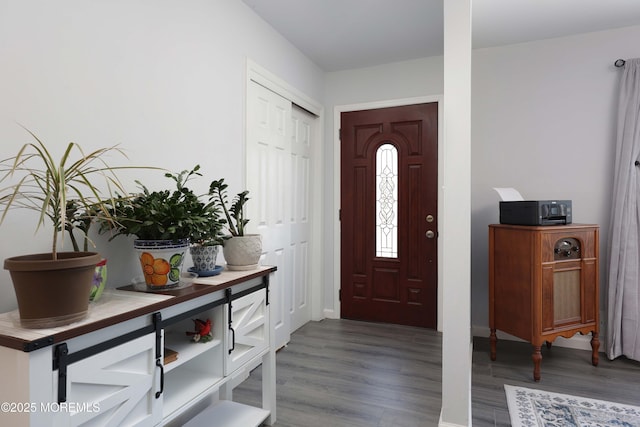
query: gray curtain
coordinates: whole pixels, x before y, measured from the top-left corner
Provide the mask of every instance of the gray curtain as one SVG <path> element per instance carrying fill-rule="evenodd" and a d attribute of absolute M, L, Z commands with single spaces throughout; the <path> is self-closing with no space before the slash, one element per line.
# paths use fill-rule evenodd
<path fill-rule="evenodd" d="M 607 356 L 612 359 L 622 355 L 640 361 L 640 174 L 640 58 L 627 60 L 623 69 L 620 83 L 616 155 L 615 163 L 610 248 L 610 258 L 608 292 Z"/>

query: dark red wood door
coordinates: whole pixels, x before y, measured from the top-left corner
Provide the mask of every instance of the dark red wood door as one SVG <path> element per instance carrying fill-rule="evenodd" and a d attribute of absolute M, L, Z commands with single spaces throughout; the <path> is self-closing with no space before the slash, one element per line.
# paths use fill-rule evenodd
<path fill-rule="evenodd" d="M 346 318 L 437 328 L 437 170 L 438 103 L 414 105 L 341 113 L 341 317 Z"/>

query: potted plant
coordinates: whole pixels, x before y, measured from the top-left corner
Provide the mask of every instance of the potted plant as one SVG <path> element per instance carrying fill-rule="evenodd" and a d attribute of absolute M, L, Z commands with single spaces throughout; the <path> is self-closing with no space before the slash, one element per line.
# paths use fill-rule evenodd
<path fill-rule="evenodd" d="M 223 179 L 211 182 L 209 192 L 215 203 L 224 213 L 225 218 L 221 219 L 228 229 L 230 235 L 225 238 L 223 246 L 223 253 L 229 270 L 248 270 L 257 268 L 262 251 L 262 240 L 260 234 L 245 234 L 245 227 L 249 221 L 245 216 L 244 208 L 249 199 L 247 190 L 238 193 L 233 199 L 230 206 L 228 206 L 227 190 L 228 186 Z"/>
<path fill-rule="evenodd" d="M 74 251 L 78 252 L 83 251 L 88 251 L 90 242 L 89 231 L 96 218 L 100 212 L 93 206 L 85 206 L 77 200 L 67 200 L 67 206 L 66 219 L 64 227 L 68 234 L 73 247 Z M 89 299 L 94 302 L 99 300 L 106 286 L 107 274 L 107 260 L 103 257 L 95 267 Z M 79 243 L 76 231 L 80 231 L 82 242 L 82 248 Z"/>
<path fill-rule="evenodd" d="M 85 152 L 78 144 L 72 142 L 67 145 L 60 159 L 55 160 L 46 145 L 33 133 L 25 128 L 35 141 L 23 145 L 15 156 L 0 161 L 0 183 L 7 185 L 0 189 L 1 225 L 12 208 L 23 208 L 37 211 L 36 231 L 50 221 L 52 227 L 51 252 L 12 257 L 4 260 L 4 268 L 9 270 L 16 294 L 21 325 L 28 328 L 45 328 L 63 325 L 80 320 L 87 315 L 90 290 L 95 269 L 101 258 L 99 253 L 87 250 L 66 252 L 58 250 L 58 244 L 64 250 L 64 228 L 67 221 L 67 200 L 74 199 L 88 210 L 100 211 L 103 221 L 112 221 L 101 191 L 108 191 L 107 201 L 114 190 L 125 192 L 115 173 L 119 169 L 130 168 L 131 166 L 112 167 L 107 164 L 106 157 L 113 152 L 125 156 L 121 149 L 115 146 Z"/>
<path fill-rule="evenodd" d="M 211 198 L 206 203 L 202 202 L 199 208 L 195 210 L 196 214 L 209 218 L 209 221 L 204 221 L 195 223 L 190 235 L 190 253 L 194 265 L 188 270 L 197 274 L 202 277 L 207 277 L 219 274 L 223 267 L 216 265 L 217 256 L 220 248 L 223 244 L 224 240 L 222 232 L 224 223 L 219 218 L 220 211 Z"/>
<path fill-rule="evenodd" d="M 146 284 L 150 289 L 162 289 L 179 285 L 184 257 L 189 244 L 189 240 L 192 235 L 200 236 L 196 233 L 217 220 L 217 212 L 213 203 L 205 205 L 193 191 L 186 186 L 187 182 L 196 176 L 202 176 L 199 172 L 200 166 L 196 165 L 191 171 L 185 170 L 177 174 L 165 172 L 165 177 L 172 179 L 176 186 L 174 190 L 149 191 L 147 187 L 136 180 L 142 191 L 127 198 L 118 198 L 110 213 L 116 220 L 113 238 L 119 235 L 131 235 L 137 238 L 134 242 Z"/>

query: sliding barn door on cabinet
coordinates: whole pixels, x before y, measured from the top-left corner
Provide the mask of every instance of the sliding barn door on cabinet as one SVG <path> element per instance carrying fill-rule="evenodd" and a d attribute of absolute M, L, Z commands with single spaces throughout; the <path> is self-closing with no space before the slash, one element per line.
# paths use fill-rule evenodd
<path fill-rule="evenodd" d="M 267 349 L 269 341 L 269 311 L 267 307 L 266 290 L 260 290 L 229 302 L 230 308 L 227 313 L 226 322 L 229 326 L 231 332 L 227 343 L 228 355 L 225 365 L 225 375 L 230 375 L 239 368 Z"/>
<path fill-rule="evenodd" d="M 97 425 L 111 427 L 126 425 L 135 426 L 148 426 L 158 424 L 162 419 L 162 394 L 155 396 L 161 387 L 158 383 L 160 377 L 156 365 L 156 335 L 152 333 L 96 354 L 67 366 L 65 402 L 57 405 L 71 405 L 69 410 L 51 410 L 52 426 L 64 426 Z M 53 371 L 54 383 L 57 387 L 59 371 Z"/>

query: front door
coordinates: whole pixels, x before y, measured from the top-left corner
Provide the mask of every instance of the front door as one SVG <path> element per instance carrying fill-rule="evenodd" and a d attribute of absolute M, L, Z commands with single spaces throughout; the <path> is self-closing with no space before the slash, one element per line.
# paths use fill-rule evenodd
<path fill-rule="evenodd" d="M 346 318 L 437 328 L 437 173 L 438 103 L 412 105 L 341 113 L 341 317 Z"/>

